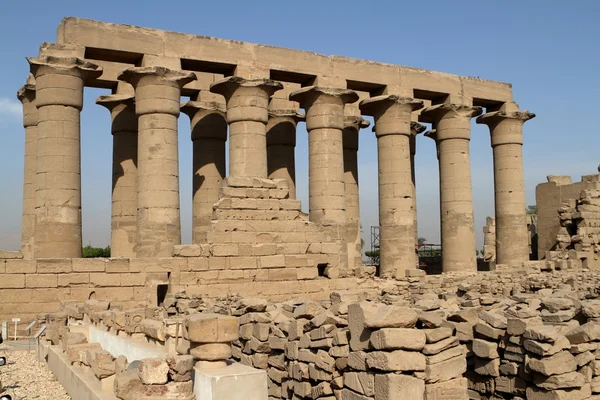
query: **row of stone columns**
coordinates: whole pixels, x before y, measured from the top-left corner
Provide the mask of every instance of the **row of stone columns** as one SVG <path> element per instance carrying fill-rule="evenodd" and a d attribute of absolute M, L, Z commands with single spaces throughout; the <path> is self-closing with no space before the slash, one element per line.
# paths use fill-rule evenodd
<path fill-rule="evenodd" d="M 225 144 L 229 125 L 229 170 L 231 176 L 288 179 L 291 197 L 295 197 L 295 174 L 294 153 L 296 124 L 303 116 L 291 110 L 269 110 L 270 97 L 284 86 L 272 80 L 230 77 L 211 85 L 211 92 L 224 95 L 226 108 L 199 98 L 180 106 L 181 88 L 197 77 L 192 73 L 157 67 L 135 67 L 124 71 L 119 78 L 133 86 L 135 95 L 120 94 L 100 97 L 97 102 L 111 111 L 113 143 L 112 251 L 115 255 L 125 257 L 168 257 L 181 239 L 180 218 L 177 131 L 177 119 L 181 109 L 190 117 L 194 152 L 194 198 L 193 209 L 194 243 L 202 242 L 210 224 L 210 217 L 225 170 Z M 103 72 L 96 66 L 73 58 L 46 57 L 29 60 L 36 83 L 30 82 L 17 94 L 23 103 L 26 140 L 23 227 L 23 252 L 26 257 L 81 257 L 80 131 L 79 122 L 85 80 L 97 77 Z M 351 268 L 359 264 L 361 256 L 357 169 L 358 131 L 369 125 L 361 117 L 344 116 L 344 106 L 359 99 L 352 90 L 312 86 L 300 89 L 289 96 L 306 111 L 306 124 L 309 135 L 309 198 L 310 220 L 322 226 L 332 239 L 341 242 L 340 260 Z M 374 117 L 378 145 L 381 276 L 403 276 L 403 271 L 417 266 L 416 203 L 414 173 L 415 135 L 425 128 L 411 121 L 411 114 L 424 106 L 421 101 L 391 94 L 365 99 L 360 104 L 361 113 Z M 481 113 L 481 108 L 454 104 L 430 106 L 421 112 L 421 118 L 435 127 L 430 136 L 436 140 L 439 160 L 443 271 L 471 270 L 475 269 L 475 244 L 469 151 L 470 120 Z M 510 104 L 479 118 L 478 122 L 489 125 L 494 149 L 495 191 L 499 262 L 525 261 L 527 253 L 524 188 L 521 151 L 523 122 L 534 116 Z"/>

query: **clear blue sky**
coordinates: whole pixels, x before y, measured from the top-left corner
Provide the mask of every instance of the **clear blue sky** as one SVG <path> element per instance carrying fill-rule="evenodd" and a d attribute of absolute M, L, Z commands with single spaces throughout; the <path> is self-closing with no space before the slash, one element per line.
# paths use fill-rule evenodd
<path fill-rule="evenodd" d="M 36 56 L 40 43 L 56 41 L 56 28 L 63 17 L 72 16 L 279 46 L 398 64 L 512 83 L 516 102 L 537 114 L 537 118 L 525 124 L 524 160 L 528 204 L 535 203 L 535 186 L 550 174 L 571 175 L 576 182 L 581 175 L 594 173 L 600 160 L 596 155 L 600 142 L 597 120 L 600 92 L 600 23 L 600 1 L 586 0 L 565 2 L 536 0 L 476 1 L 417 1 L 393 0 L 364 2 L 352 0 L 287 2 L 283 1 L 123 1 L 105 0 L 96 2 L 64 0 L 30 2 L 3 0 L 0 15 L 0 35 L 3 39 L 0 85 L 0 123 L 2 138 L 0 149 L 0 249 L 18 249 L 20 235 L 24 141 L 20 105 L 14 95 L 28 74 L 27 56 Z M 84 110 L 82 114 L 82 156 L 84 244 L 104 246 L 110 242 L 111 140 L 108 111 L 94 104 L 95 97 L 107 92 L 86 88 Z M 420 135 L 416 163 L 419 222 L 419 235 L 439 244 L 439 207 L 437 163 L 434 142 Z M 481 230 L 486 216 L 493 215 L 493 181 L 492 154 L 487 127 L 473 124 L 471 150 L 476 227 L 479 248 L 483 247 Z M 369 226 L 377 224 L 377 180 L 376 143 L 370 129 L 362 132 L 359 155 L 361 216 L 368 248 Z M 191 147 L 188 118 L 183 114 L 180 119 L 180 168 L 183 241 L 189 243 L 191 236 Z M 298 188 L 305 210 L 307 206 L 307 164 L 306 133 L 302 124 L 298 132 L 297 160 Z"/>

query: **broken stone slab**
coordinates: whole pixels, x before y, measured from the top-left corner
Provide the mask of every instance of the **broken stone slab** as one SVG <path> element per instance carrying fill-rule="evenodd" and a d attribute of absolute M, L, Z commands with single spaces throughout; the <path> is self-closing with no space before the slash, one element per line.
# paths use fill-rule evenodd
<path fill-rule="evenodd" d="M 557 328 L 551 325 L 544 325 L 540 326 L 536 326 L 530 327 L 526 329 L 523 335 L 524 338 L 529 339 L 540 342 L 554 343 L 564 336 Z"/>
<path fill-rule="evenodd" d="M 448 327 L 440 327 L 438 328 L 421 330 L 425 333 L 426 339 L 426 343 L 435 343 L 452 336 L 453 330 Z"/>
<path fill-rule="evenodd" d="M 387 400 L 388 399 L 424 399 L 425 387 L 425 382 L 422 380 L 408 375 L 398 374 L 377 374 L 375 377 L 375 399 Z"/>
<path fill-rule="evenodd" d="M 71 346 L 81 344 L 88 343 L 87 338 L 84 333 L 78 332 L 65 332 L 62 336 L 62 348 L 64 352 L 68 352 Z"/>
<path fill-rule="evenodd" d="M 164 358 L 148 358 L 140 360 L 140 361 L 137 367 L 138 371 L 138 375 L 142 383 L 146 385 L 165 385 L 168 381 L 169 366 Z"/>
<path fill-rule="evenodd" d="M 140 324 L 142 333 L 146 334 L 145 335 L 162 342 L 166 341 L 166 328 L 164 323 L 160 321 L 153 320 L 147 319 L 143 319 Z"/>
<path fill-rule="evenodd" d="M 450 380 L 461 376 L 467 369 L 467 363 L 464 354 L 459 355 L 459 356 L 445 360 L 441 362 L 433 364 L 427 364 L 425 370 L 426 383 L 433 383 Z"/>
<path fill-rule="evenodd" d="M 80 344 L 69 345 L 69 349 L 66 353 L 69 360 L 71 364 L 78 362 L 83 363 L 84 359 L 86 356 L 86 351 L 91 350 L 102 350 L 99 343 L 84 343 Z"/>
<path fill-rule="evenodd" d="M 464 346 L 455 346 L 441 352 L 437 354 L 428 356 L 426 358 L 426 364 L 434 364 L 465 354 L 465 350 Z"/>
<path fill-rule="evenodd" d="M 468 400 L 468 383 L 467 378 L 462 377 L 442 382 L 425 385 L 425 400 L 444 400 L 448 399 L 459 400 Z M 412 397 L 404 397 L 406 399 L 412 399 Z M 421 397 L 414 397 L 414 399 L 421 399 Z M 397 399 L 402 399 L 403 397 L 397 397 Z"/>
<path fill-rule="evenodd" d="M 401 350 L 389 352 L 375 351 L 367 354 L 366 358 L 366 362 L 369 368 L 371 368 L 383 371 L 424 371 L 426 364 L 425 356 L 420 353 Z"/>
<path fill-rule="evenodd" d="M 505 335 L 506 330 L 495 328 L 488 324 L 484 322 L 478 322 L 474 327 L 474 331 L 480 336 L 493 340 L 497 341 Z"/>
<path fill-rule="evenodd" d="M 115 375 L 115 379 L 113 383 L 113 387 L 115 396 L 120 399 L 125 400 L 133 400 L 137 394 L 139 388 L 143 385 L 141 381 L 137 372 L 133 371 L 125 371 Z"/>
<path fill-rule="evenodd" d="M 349 321 L 356 315 L 353 314 L 360 314 L 358 317 L 364 321 L 363 323 L 366 328 L 376 329 L 383 328 L 410 328 L 414 327 L 418 319 L 417 312 L 409 308 L 372 302 L 363 302 L 349 306 L 349 313 L 348 317 Z"/>
<path fill-rule="evenodd" d="M 472 343 L 472 349 L 475 354 L 476 355 L 481 358 L 491 359 L 500 357 L 498 351 L 498 344 L 494 342 L 487 341 L 482 339 L 474 339 Z"/>
<path fill-rule="evenodd" d="M 106 378 L 115 374 L 115 364 L 114 359 L 111 354 L 107 351 L 103 350 L 88 350 L 86 353 L 86 358 L 92 370 L 97 379 L 102 379 Z"/>
<path fill-rule="evenodd" d="M 600 300 L 596 299 L 592 299 L 594 300 L 586 300 L 581 302 L 582 307 L 581 311 L 583 315 L 589 318 L 600 318 Z"/>
<path fill-rule="evenodd" d="M 541 303 L 542 307 L 546 308 L 549 312 L 554 313 L 558 312 L 562 310 L 568 310 L 574 307 L 574 304 L 572 300 L 567 298 L 553 297 L 547 297 L 541 299 Z"/>
<path fill-rule="evenodd" d="M 491 359 L 487 359 L 475 357 L 474 362 L 474 371 L 480 375 L 496 377 L 500 376 L 500 369 L 499 371 L 500 363 L 500 358 Z"/>
<path fill-rule="evenodd" d="M 588 342 L 596 341 L 600 340 L 600 324 L 595 322 L 589 322 L 585 324 L 572 329 L 568 331 L 565 335 L 569 340 L 571 344 L 576 344 Z"/>
<path fill-rule="evenodd" d="M 170 382 L 165 384 L 143 385 L 138 387 L 136 400 L 156 400 L 160 399 L 169 400 L 194 400 L 195 398 L 193 391 L 193 385 L 192 381 L 188 381 L 184 382 Z"/>
<path fill-rule="evenodd" d="M 577 364 L 573 355 L 566 351 L 562 351 L 549 357 L 545 357 L 540 359 L 530 358 L 527 367 L 533 371 L 548 376 L 566 373 L 574 371 L 577 369 Z"/>
<path fill-rule="evenodd" d="M 169 371 L 168 375 L 170 380 L 177 382 L 181 382 L 188 381 L 192 379 L 193 369 L 195 361 L 192 355 L 176 355 L 167 357 L 166 362 L 169 367 Z"/>
<path fill-rule="evenodd" d="M 370 339 L 371 346 L 377 350 L 390 350 L 401 349 L 419 351 L 425 346 L 426 336 L 424 332 L 416 329 L 398 328 L 383 328 L 372 333 Z"/>
<path fill-rule="evenodd" d="M 526 396 L 527 400 L 585 400 L 590 399 L 592 393 L 590 384 L 585 384 L 584 386 L 578 389 L 569 389 L 547 390 L 533 386 L 528 387 L 526 391 Z"/>
<path fill-rule="evenodd" d="M 585 377 L 581 374 L 577 372 L 571 372 L 562 374 L 554 375 L 549 377 L 542 375 L 538 374 L 534 374 L 534 381 L 535 385 L 541 388 L 548 390 L 579 388 L 583 386 L 586 382 Z"/>
<path fill-rule="evenodd" d="M 535 326 L 539 326 L 543 325 L 543 320 L 539 317 L 535 317 L 531 318 L 524 319 L 518 318 L 507 318 L 507 333 L 510 335 L 523 335 L 528 328 Z"/>
<path fill-rule="evenodd" d="M 478 314 L 479 318 L 486 323 L 495 328 L 500 329 L 507 329 L 507 318 L 503 316 L 490 311 L 480 310 Z"/>
<path fill-rule="evenodd" d="M 343 376 L 343 381 L 345 386 L 349 388 L 358 393 L 371 397 L 375 395 L 375 374 L 368 372 L 345 372 Z"/>
<path fill-rule="evenodd" d="M 554 343 L 548 343 L 540 342 L 530 339 L 525 339 L 523 342 L 523 347 L 528 351 L 543 357 L 550 356 L 559 352 L 559 351 L 569 349 L 571 345 L 568 339 L 564 336 L 559 336 Z"/>
<path fill-rule="evenodd" d="M 423 354 L 428 355 L 434 355 L 439 353 L 445 350 L 458 345 L 459 341 L 457 337 L 449 337 L 438 342 L 425 345 L 422 350 Z"/>

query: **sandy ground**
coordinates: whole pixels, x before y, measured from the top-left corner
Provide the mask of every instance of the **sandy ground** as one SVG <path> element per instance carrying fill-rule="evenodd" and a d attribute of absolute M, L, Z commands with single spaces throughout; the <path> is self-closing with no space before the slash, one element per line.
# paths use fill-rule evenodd
<path fill-rule="evenodd" d="M 14 400 L 39 399 L 67 400 L 71 399 L 44 363 L 39 363 L 36 358 L 36 354 L 35 350 L 29 351 L 7 351 L 0 346 L 0 356 L 7 357 L 7 365 L 0 367 L 0 379 L 4 388 L 6 393 L 10 394 Z"/>

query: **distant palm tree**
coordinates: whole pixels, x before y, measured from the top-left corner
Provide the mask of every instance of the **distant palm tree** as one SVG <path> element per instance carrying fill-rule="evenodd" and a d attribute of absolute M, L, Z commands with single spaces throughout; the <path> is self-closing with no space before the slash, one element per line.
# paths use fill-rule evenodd
<path fill-rule="evenodd" d="M 418 240 L 418 247 L 420 247 L 424 245 L 427 241 L 427 239 L 423 237 L 419 237 Z"/>

